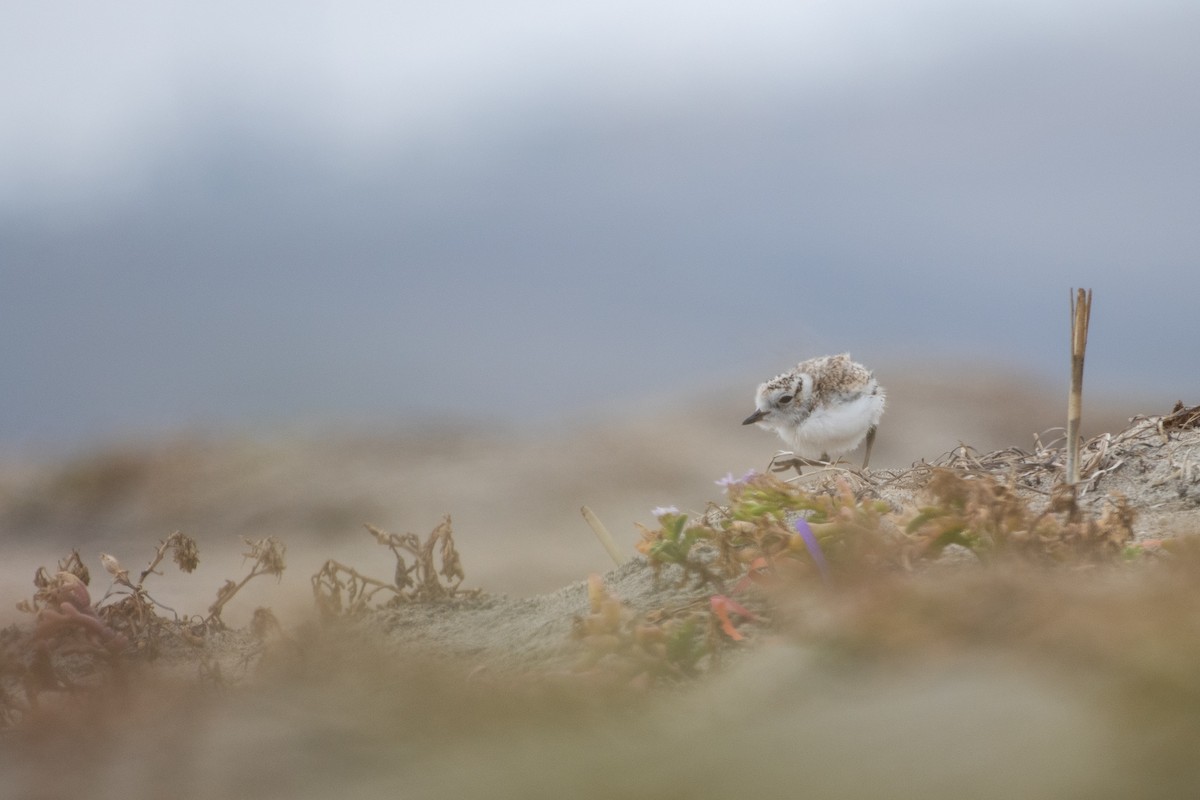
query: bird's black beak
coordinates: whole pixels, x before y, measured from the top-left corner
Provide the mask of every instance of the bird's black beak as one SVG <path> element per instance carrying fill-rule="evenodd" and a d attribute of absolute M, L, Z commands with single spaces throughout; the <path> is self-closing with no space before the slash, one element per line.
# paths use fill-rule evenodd
<path fill-rule="evenodd" d="M 759 421 L 769 413 L 763 410 L 757 410 L 744 420 L 742 424 L 745 425 L 753 424 Z"/>

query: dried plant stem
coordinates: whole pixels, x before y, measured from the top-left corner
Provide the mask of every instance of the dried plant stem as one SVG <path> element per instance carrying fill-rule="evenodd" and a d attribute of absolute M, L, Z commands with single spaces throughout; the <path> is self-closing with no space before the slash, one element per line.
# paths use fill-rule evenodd
<path fill-rule="evenodd" d="M 173 545 L 180 535 L 180 531 L 176 531 L 168 537 L 160 542 L 156 550 L 155 555 L 148 566 L 141 572 L 136 589 L 141 588 L 149 574 L 162 574 L 157 572 L 157 567 L 162 561 L 168 549 Z"/>
<path fill-rule="evenodd" d="M 254 562 L 246 576 L 239 582 L 228 580 L 218 589 L 217 598 L 209 608 L 209 616 L 204 620 L 207 625 L 222 628 L 221 613 L 224 607 L 250 580 L 261 575 L 273 575 L 280 578 L 285 568 L 284 554 L 286 548 L 276 537 L 270 536 L 256 541 L 244 540 L 251 550 L 243 555 L 248 559 L 253 558 Z"/>
<path fill-rule="evenodd" d="M 227 581 L 222 588 L 218 590 L 217 600 L 208 608 L 209 614 L 205 621 L 211 624 L 220 620 L 221 613 L 225 605 L 253 578 L 266 573 L 262 571 L 255 565 L 247 575 L 239 582 Z"/>
<path fill-rule="evenodd" d="M 1082 390 L 1084 363 L 1092 298 L 1092 290 L 1077 289 L 1072 291 L 1070 300 L 1072 324 L 1071 339 L 1071 383 L 1068 404 L 1066 462 L 1066 472 L 1065 479 L 1068 484 L 1076 484 L 1079 479 L 1080 428 L 1082 415 Z"/>
<path fill-rule="evenodd" d="M 624 563 L 625 559 L 618 548 L 614 539 L 607 529 L 590 508 L 583 506 L 581 512 L 584 518 L 602 545 L 617 565 Z"/>

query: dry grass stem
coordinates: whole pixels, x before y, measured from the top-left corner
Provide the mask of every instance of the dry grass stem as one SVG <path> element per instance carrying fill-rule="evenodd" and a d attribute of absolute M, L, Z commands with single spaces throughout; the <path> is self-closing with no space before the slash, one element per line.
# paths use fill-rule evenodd
<path fill-rule="evenodd" d="M 625 559 L 611 534 L 590 508 L 586 505 L 581 507 L 581 514 L 616 565 L 620 565 Z"/>

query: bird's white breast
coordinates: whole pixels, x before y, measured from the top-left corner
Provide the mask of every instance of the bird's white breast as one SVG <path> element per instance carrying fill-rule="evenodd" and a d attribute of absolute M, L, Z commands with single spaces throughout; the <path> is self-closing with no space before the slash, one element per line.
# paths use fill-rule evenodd
<path fill-rule="evenodd" d="M 782 437 L 790 444 L 795 454 L 805 458 L 818 458 L 824 452 L 833 458 L 855 449 L 863 440 L 871 427 L 878 424 L 884 409 L 885 398 L 882 393 L 862 395 L 852 400 L 817 406 L 809 416 L 794 428 L 778 430 Z"/>

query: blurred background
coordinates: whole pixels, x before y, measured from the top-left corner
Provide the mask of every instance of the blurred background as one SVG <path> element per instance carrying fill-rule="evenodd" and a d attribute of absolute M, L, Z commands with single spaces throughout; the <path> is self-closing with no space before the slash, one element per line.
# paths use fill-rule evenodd
<path fill-rule="evenodd" d="M 427 532 L 445 510 L 473 537 L 491 587 L 525 592 L 586 571 L 599 552 L 577 517 L 585 501 L 631 542 L 629 523 L 664 502 L 703 507 L 724 471 L 764 466 L 777 444 L 767 433 L 739 427 L 756 383 L 811 355 L 848 350 L 874 369 L 892 397 L 877 453 L 882 466 L 935 457 L 963 440 L 981 447 L 1032 444 L 1031 433 L 1063 422 L 1070 286 L 1095 288 L 1084 416 L 1092 427 L 1197 398 L 1200 382 L 1195 334 L 1200 208 L 1200 7 L 1189 0 L 980 0 L 695 3 L 351 2 L 336 3 L 6 3 L 0 16 L 0 473 L 0 518 L 8 540 L 46 552 L 48 540 L 92 547 L 149 541 L 184 526 L 233 546 L 244 533 L 359 537 L 358 521 Z"/>

